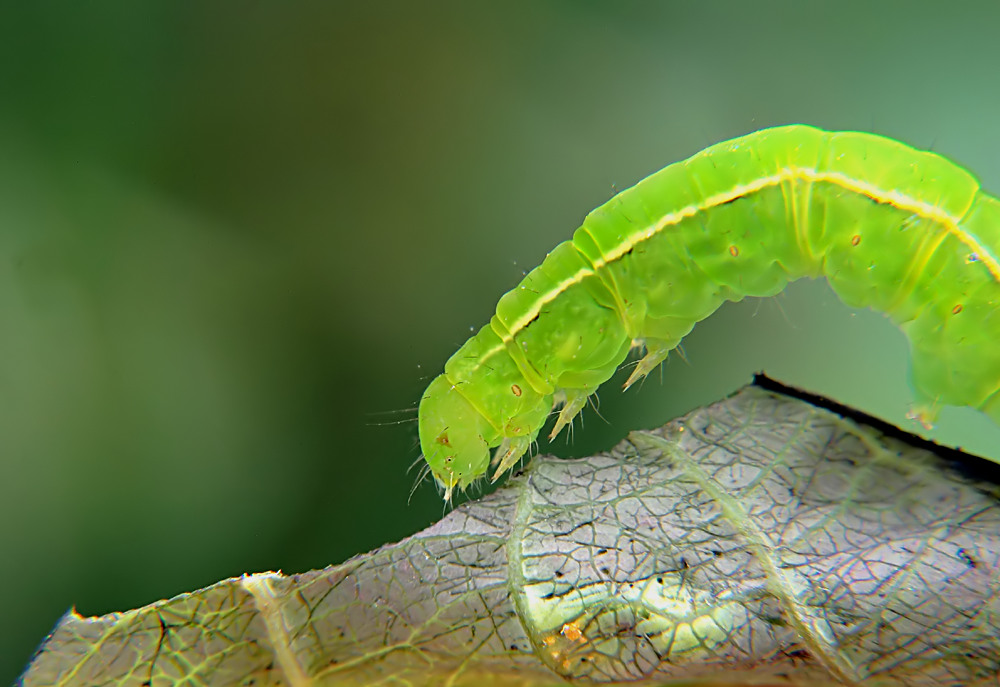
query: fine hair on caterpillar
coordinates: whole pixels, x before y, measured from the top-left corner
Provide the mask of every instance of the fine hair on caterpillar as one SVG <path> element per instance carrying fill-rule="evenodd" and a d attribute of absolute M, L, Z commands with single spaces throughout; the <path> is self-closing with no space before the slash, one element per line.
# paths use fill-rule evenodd
<path fill-rule="evenodd" d="M 627 389 L 661 364 L 698 322 L 712 314 L 723 302 L 779 294 L 791 280 L 824 277 L 844 304 L 881 311 L 908 336 L 914 418 L 929 426 L 943 405 L 971 406 L 1000 421 L 1000 201 L 982 191 L 973 175 L 938 154 L 920 151 L 886 137 L 860 132 L 828 132 L 802 124 L 761 130 L 717 145 L 658 171 L 591 212 L 569 240 L 560 244 L 497 304 L 496 314 L 447 361 L 444 372 L 431 382 L 419 403 L 419 443 L 430 471 L 448 498 L 487 473 L 492 459 L 494 480 L 524 457 L 551 411 L 559 411 L 550 439 L 567 426 L 637 345 L 644 351 L 624 385 Z"/>

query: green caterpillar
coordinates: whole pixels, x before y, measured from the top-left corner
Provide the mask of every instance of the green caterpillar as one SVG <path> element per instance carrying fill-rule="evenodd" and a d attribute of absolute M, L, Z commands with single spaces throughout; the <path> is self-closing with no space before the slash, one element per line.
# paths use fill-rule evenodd
<path fill-rule="evenodd" d="M 646 350 L 625 385 L 625 389 L 659 365 L 693 327 L 727 300 L 776 295 L 793 279 L 824 276 L 845 304 L 883 311 L 909 337 L 915 418 L 929 425 L 943 404 L 977 407 L 1000 424 L 1000 201 L 983 192 L 972 174 L 936 154 L 919 151 L 885 137 L 859 132 L 828 132 L 800 124 L 767 129 L 718 144 L 655 173 L 591 212 L 571 240 L 559 244 L 517 287 L 500 298 L 494 318 L 452 356 L 424 393 L 419 408 L 420 445 L 430 470 L 449 496 L 486 473 L 494 446 L 495 479 L 524 456 L 552 409 L 562 406 L 550 439 L 571 422 L 599 386 L 611 377 L 633 346 Z"/>

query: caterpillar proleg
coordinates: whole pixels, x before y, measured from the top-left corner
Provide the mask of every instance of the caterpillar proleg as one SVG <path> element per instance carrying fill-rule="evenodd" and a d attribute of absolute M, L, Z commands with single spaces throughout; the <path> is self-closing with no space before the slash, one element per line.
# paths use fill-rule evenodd
<path fill-rule="evenodd" d="M 598 387 L 612 376 L 634 345 L 646 351 L 628 379 L 626 388 L 657 367 L 693 327 L 727 300 L 774 295 L 799 277 L 825 277 L 845 304 L 882 311 L 906 334 L 910 346 L 914 417 L 929 425 L 943 405 L 966 405 L 980 409 L 1000 424 L 1000 201 L 984 192 L 970 173 L 941 156 L 870 133 L 824 131 L 809 126 L 793 125 L 766 129 L 715 145 L 653 174 L 591 212 L 571 240 L 558 244 L 522 282 L 499 300 L 494 317 L 447 361 L 443 374 L 431 381 L 418 408 L 421 448 L 432 473 L 449 497 L 487 472 L 494 447 L 495 479 L 524 456 L 553 407 L 562 407 L 550 439 L 571 422 Z"/>

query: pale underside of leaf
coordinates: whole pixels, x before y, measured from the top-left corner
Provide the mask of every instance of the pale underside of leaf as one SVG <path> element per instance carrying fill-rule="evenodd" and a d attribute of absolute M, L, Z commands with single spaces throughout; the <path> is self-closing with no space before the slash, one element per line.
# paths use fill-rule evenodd
<path fill-rule="evenodd" d="M 537 457 L 524 472 L 494 494 L 462 506 L 422 533 L 327 569 L 292 576 L 270 573 L 244 576 L 135 610 L 91 619 L 70 612 L 60 621 L 21 679 L 25 687 L 44 685 L 414 685 L 554 685 L 571 683 L 957 685 L 996 684 L 1000 674 L 1000 508 L 997 484 L 939 456 L 802 401 L 749 386 L 731 397 L 675 421 L 653 434 L 635 434 L 609 453 L 576 460 Z"/>

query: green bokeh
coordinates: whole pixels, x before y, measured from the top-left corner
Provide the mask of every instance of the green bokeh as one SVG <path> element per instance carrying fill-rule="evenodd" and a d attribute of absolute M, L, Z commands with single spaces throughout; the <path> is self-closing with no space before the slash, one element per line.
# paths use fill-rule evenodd
<path fill-rule="evenodd" d="M 0 10 L 0 558 L 0 684 L 13 680 L 47 630 L 73 604 L 85 615 L 130 608 L 249 571 L 319 568 L 424 528 L 443 512 L 435 489 L 424 484 L 407 503 L 417 457 L 412 409 L 426 381 L 469 334 L 487 320 L 499 295 L 577 225 L 587 211 L 654 170 L 719 140 L 778 123 L 805 122 L 828 128 L 870 130 L 942 152 L 974 170 L 987 188 L 1000 189 L 999 4 L 990 3 L 482 2 L 233 2 L 5 3 Z M 758 369 L 902 424 L 908 399 L 904 338 L 877 314 L 848 312 L 822 284 L 805 283 L 776 298 L 726 307 L 686 339 L 685 353 L 624 398 L 611 389 L 600 397 L 603 421 L 591 412 L 563 455 L 583 455 L 736 389 Z M 947 413 L 938 437 L 1000 458 L 1000 433 L 972 411 Z"/>

